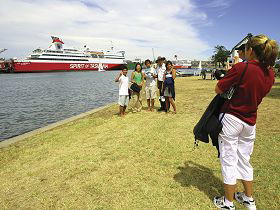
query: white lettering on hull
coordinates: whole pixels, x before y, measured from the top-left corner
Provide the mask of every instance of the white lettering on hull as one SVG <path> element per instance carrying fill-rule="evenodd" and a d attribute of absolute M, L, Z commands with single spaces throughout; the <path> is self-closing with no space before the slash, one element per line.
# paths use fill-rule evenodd
<path fill-rule="evenodd" d="M 94 68 L 92 69 L 97 69 L 99 68 L 99 64 L 98 63 L 95 63 L 91 64 L 70 64 L 70 69 L 90 69 Z M 108 64 L 102 64 L 103 68 L 104 69 L 108 69 Z"/>
<path fill-rule="evenodd" d="M 30 62 L 19 62 L 21 63 L 17 63 L 17 64 L 25 66 L 26 65 L 30 65 L 32 63 Z"/>

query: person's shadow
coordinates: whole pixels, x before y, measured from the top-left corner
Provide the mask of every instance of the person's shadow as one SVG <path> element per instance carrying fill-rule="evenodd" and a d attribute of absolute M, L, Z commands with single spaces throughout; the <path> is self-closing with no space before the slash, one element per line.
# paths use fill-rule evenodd
<path fill-rule="evenodd" d="M 193 186 L 195 187 L 206 194 L 209 198 L 211 201 L 216 196 L 218 196 L 223 195 L 224 191 L 223 190 L 223 183 L 220 179 L 216 177 L 210 169 L 198 164 L 193 162 L 194 161 L 188 161 L 186 162 L 185 163 L 185 167 L 179 167 L 177 168 L 181 171 L 174 175 L 174 179 L 175 181 L 180 183 L 182 187 L 189 187 Z"/>

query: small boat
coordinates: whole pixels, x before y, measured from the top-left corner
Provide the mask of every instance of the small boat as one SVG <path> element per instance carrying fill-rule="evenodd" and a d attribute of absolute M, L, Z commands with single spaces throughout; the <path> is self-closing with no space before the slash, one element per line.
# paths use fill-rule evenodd
<path fill-rule="evenodd" d="M 176 60 L 174 66 L 175 69 L 191 69 L 192 67 L 192 65 L 190 61 L 186 60 Z"/>

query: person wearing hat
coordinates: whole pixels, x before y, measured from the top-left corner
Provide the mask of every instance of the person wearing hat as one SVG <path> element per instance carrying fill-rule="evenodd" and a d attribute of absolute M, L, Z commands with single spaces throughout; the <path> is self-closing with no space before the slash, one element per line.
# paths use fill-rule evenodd
<path fill-rule="evenodd" d="M 148 111 L 154 111 L 154 102 L 157 94 L 156 93 L 157 89 L 156 84 L 156 80 L 155 69 L 151 66 L 151 62 L 148 58 L 144 63 L 146 67 L 145 71 L 144 69 L 144 74 L 146 81 L 146 85 L 145 89 L 147 102 L 148 107 Z"/>
<path fill-rule="evenodd" d="M 230 63 L 229 59 L 226 64 L 226 71 L 227 71 L 232 68 L 232 66 L 240 62 L 246 62 L 245 53 L 245 44 L 243 44 L 238 47 L 234 49 L 237 50 L 238 56 L 234 56 L 233 59 L 234 60 Z M 242 61 L 239 60 L 242 59 Z"/>
<path fill-rule="evenodd" d="M 214 204 L 220 209 L 236 210 L 233 203 L 234 199 L 251 210 L 256 210 L 256 204 L 253 198 L 253 186 L 254 170 L 250 162 L 251 157 L 256 139 L 256 127 L 258 106 L 260 105 L 263 99 L 270 91 L 275 81 L 274 76 L 273 67 L 279 51 L 278 41 L 269 39 L 266 35 L 258 35 L 250 38 L 246 44 L 246 58 L 248 62 L 240 62 L 234 65 L 229 71 L 226 76 L 217 83 L 215 90 L 216 94 L 221 94 L 227 92 L 231 87 L 239 82 L 239 86 L 235 91 L 236 96 L 224 102 L 219 115 L 223 117 L 221 121 L 223 126 L 218 138 L 221 168 L 224 185 L 224 195 L 215 197 Z M 237 180 L 241 180 L 244 187 L 244 192 L 238 192 L 236 188 Z M 240 75 L 244 75 L 241 81 Z M 260 161 L 262 157 L 257 157 Z"/>
<path fill-rule="evenodd" d="M 236 49 L 238 53 L 239 57 L 240 58 L 244 61 L 243 62 L 246 60 L 245 57 L 245 44 L 243 44 L 237 48 Z"/>
<path fill-rule="evenodd" d="M 157 65 L 155 72 L 157 76 L 157 86 L 159 90 L 160 97 L 159 102 L 160 100 L 161 107 L 157 110 L 160 111 L 166 111 L 165 100 L 164 101 L 163 84 L 163 80 L 164 74 L 166 70 L 166 68 L 164 62 L 164 58 L 160 56 L 159 55 L 156 61 Z"/>

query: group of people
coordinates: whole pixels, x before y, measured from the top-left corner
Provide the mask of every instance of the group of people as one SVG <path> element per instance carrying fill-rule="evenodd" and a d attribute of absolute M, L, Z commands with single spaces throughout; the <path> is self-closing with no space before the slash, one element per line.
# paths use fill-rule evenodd
<path fill-rule="evenodd" d="M 137 112 L 141 111 L 142 107 L 142 91 L 145 91 L 146 98 L 148 111 L 155 111 L 155 101 L 157 97 L 157 89 L 159 94 L 160 107 L 157 111 L 163 111 L 167 113 L 170 109 L 170 105 L 174 108 L 172 113 L 176 114 L 175 95 L 175 86 L 176 70 L 173 66 L 172 61 L 165 61 L 165 58 L 159 56 L 156 62 L 156 67 L 154 67 L 149 59 L 145 60 L 144 64 L 146 68 L 142 70 L 142 66 L 140 63 L 136 63 L 135 68 L 131 75 L 130 80 L 127 75 L 128 69 L 125 65 L 115 80 L 115 82 L 119 82 L 119 100 L 118 102 L 120 106 L 119 108 L 120 116 L 124 116 L 129 103 L 133 112 Z"/>
<path fill-rule="evenodd" d="M 256 204 L 253 198 L 253 168 L 250 163 L 250 159 L 253 149 L 256 136 L 256 129 L 257 109 L 262 100 L 270 91 L 275 81 L 273 67 L 278 54 L 279 47 L 277 42 L 264 35 L 258 35 L 249 38 L 248 42 L 240 48 L 238 53 L 244 62 L 240 62 L 233 65 L 222 79 L 218 81 L 214 91 L 218 94 L 226 93 L 237 84 L 239 84 L 232 98 L 224 103 L 220 112 L 220 118 L 223 126 L 218 138 L 221 168 L 223 178 L 225 195 L 215 197 L 213 201 L 216 207 L 222 209 L 235 210 L 234 199 L 251 210 L 256 210 Z M 168 60 L 164 65 L 164 60 L 160 58 L 157 61 L 157 68 L 153 69 L 149 60 L 145 60 L 146 70 L 142 71 L 141 64 L 137 64 L 131 78 L 131 82 L 138 85 L 141 89 L 146 78 L 146 94 L 149 110 L 154 110 L 154 101 L 156 97 L 156 79 L 160 96 L 165 98 L 165 104 L 162 100 L 160 110 L 167 111 L 171 103 L 176 114 L 176 107 L 174 101 L 175 97 L 174 80 L 177 72 L 172 68 L 172 63 Z M 120 83 L 119 101 L 120 107 L 120 114 L 123 115 L 128 104 L 129 100 L 129 80 L 127 77 L 127 68 L 124 68 L 115 81 Z M 241 180 L 244 187 L 244 192 L 236 192 L 236 186 L 237 180 Z M 140 93 L 133 92 L 132 95 L 136 95 L 139 102 L 140 100 Z"/>

